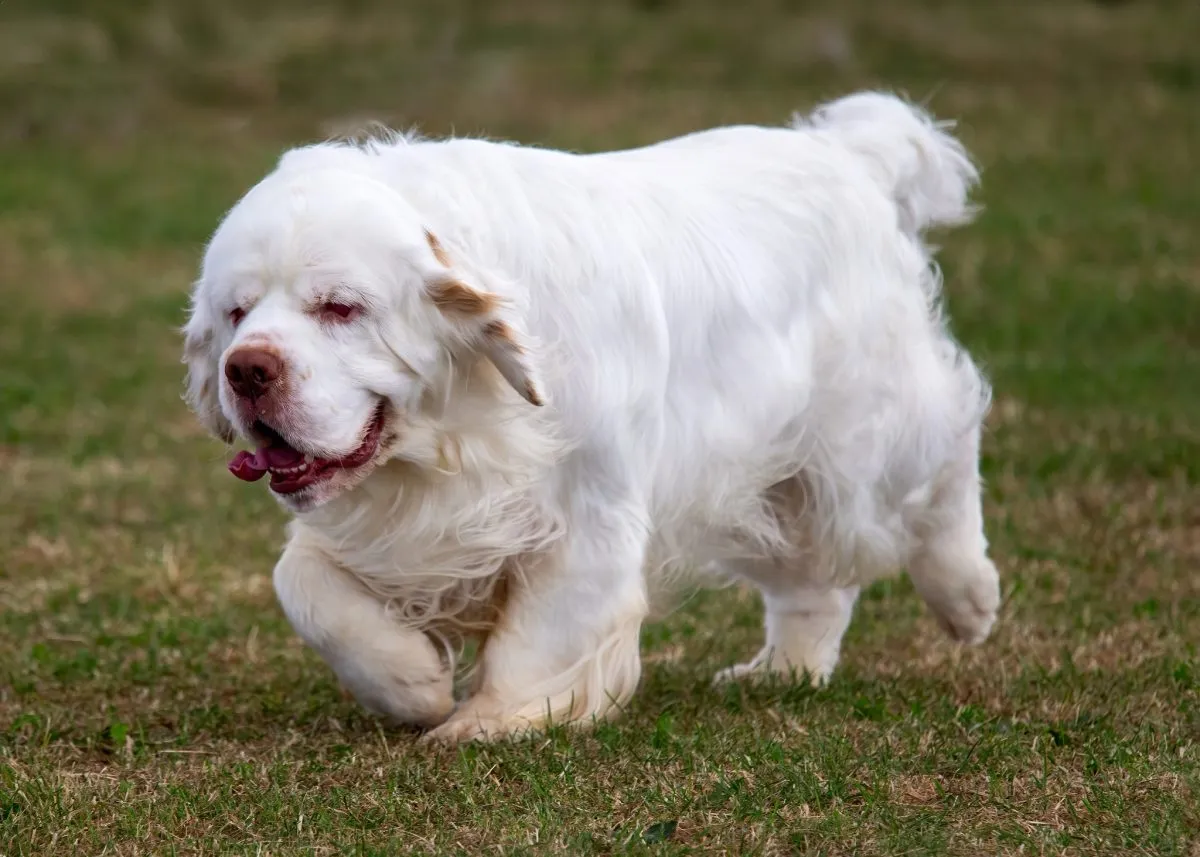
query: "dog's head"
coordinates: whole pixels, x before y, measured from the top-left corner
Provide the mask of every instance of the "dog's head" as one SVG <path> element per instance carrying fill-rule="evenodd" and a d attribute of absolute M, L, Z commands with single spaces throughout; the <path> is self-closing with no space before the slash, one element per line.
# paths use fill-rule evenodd
<path fill-rule="evenodd" d="M 510 304 L 487 287 L 463 260 L 453 258 L 401 195 L 368 175 L 310 158 L 301 167 L 284 164 L 243 197 L 220 224 L 207 249 L 185 332 L 184 359 L 188 366 L 188 402 L 209 430 L 231 443 L 240 435 L 254 448 L 238 454 L 229 466 L 237 476 L 251 481 L 269 473 L 271 491 L 292 511 L 307 511 L 354 487 L 387 459 L 437 460 L 429 430 L 409 431 L 416 424 L 427 427 L 457 368 L 486 358 L 512 389 L 534 406 L 542 402 L 521 323 Z"/>

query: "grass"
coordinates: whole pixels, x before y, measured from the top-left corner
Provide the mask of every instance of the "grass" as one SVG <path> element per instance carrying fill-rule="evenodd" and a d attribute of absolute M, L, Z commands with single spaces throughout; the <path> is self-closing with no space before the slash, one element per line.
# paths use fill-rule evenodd
<path fill-rule="evenodd" d="M 1200 144 L 1199 6 L 1182 2 L 976 4 L 909 0 L 884 4 L 647 0 L 606 3 L 335 3 L 12 0 L 0 5 L 0 742 L 0 854 L 349 853 L 1143 854 L 1200 854 L 1200 395 L 1200 192 L 1193 161 Z M 706 592 L 645 632 L 646 678 L 625 719 L 587 735 L 559 733 L 520 745 L 432 751 L 364 716 L 288 629 L 268 581 L 284 520 L 261 489 L 228 478 L 220 445 L 205 438 L 181 402 L 178 325 L 201 246 L 222 212 L 287 146 L 367 118 L 586 149 L 641 143 L 721 121 L 781 121 L 794 109 L 866 84 L 904 90 L 951 117 L 985 169 L 980 222 L 943 238 L 948 303 L 957 333 L 990 372 L 998 394 L 985 442 L 987 525 L 1007 593 L 1002 620 L 988 645 L 964 651 L 942 639 L 904 579 L 878 585 L 865 594 L 834 682 L 822 691 L 783 685 L 710 689 L 711 672 L 757 649 L 759 605 L 745 591 Z"/>

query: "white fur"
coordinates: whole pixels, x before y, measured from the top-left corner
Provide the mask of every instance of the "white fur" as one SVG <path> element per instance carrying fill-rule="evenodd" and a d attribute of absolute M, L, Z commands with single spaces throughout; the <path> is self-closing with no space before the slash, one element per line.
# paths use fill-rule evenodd
<path fill-rule="evenodd" d="M 476 634 L 484 641 L 470 695 L 432 735 L 457 740 L 612 715 L 632 696 L 640 675 L 638 632 L 654 593 L 668 581 L 710 568 L 760 586 L 767 606 L 767 642 L 758 657 L 721 675 L 801 670 L 822 681 L 833 669 L 859 586 L 905 567 L 942 624 L 960 640 L 985 639 L 999 607 L 998 583 L 982 531 L 977 468 L 979 431 L 989 400 L 988 384 L 943 328 L 938 275 L 920 233 L 928 226 L 969 220 L 967 194 L 977 175 L 961 145 L 919 110 L 887 94 L 861 93 L 827 104 L 789 128 L 726 127 L 634 150 L 582 155 L 472 139 L 429 141 L 400 136 L 359 145 L 328 143 L 294 150 L 232 210 L 210 243 L 186 332 L 191 405 L 218 434 L 245 433 L 247 418 L 219 378 L 227 353 L 247 343 L 267 343 L 284 353 L 293 382 L 271 423 L 297 448 L 328 456 L 352 451 L 379 400 L 390 414 L 385 449 L 371 465 L 305 497 L 280 499 L 296 513 L 289 546 L 276 569 L 277 592 L 289 619 L 366 705 L 397 720 L 431 724 L 450 712 L 455 639 Z M 457 313 L 430 298 L 447 281 L 501 299 L 479 313 Z M 325 325 L 309 312 L 313 299 L 331 294 L 364 306 L 363 316 L 349 325 Z M 235 303 L 250 311 L 236 331 L 225 317 Z"/>

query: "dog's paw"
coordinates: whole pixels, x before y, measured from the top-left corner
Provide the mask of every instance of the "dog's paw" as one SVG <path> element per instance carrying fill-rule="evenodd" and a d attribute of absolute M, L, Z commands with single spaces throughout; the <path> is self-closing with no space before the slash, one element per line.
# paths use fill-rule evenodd
<path fill-rule="evenodd" d="M 427 728 L 443 723 L 455 711 L 452 670 L 440 663 L 415 663 L 412 651 L 392 652 L 375 650 L 361 655 L 353 661 L 338 664 L 338 675 L 344 689 L 350 693 L 365 710 L 392 723 Z"/>
<path fill-rule="evenodd" d="M 968 645 L 980 644 L 987 639 L 996 620 L 1001 600 L 999 578 L 994 566 L 990 562 L 980 566 L 977 574 L 964 580 L 931 606 L 936 619 L 945 632 L 956 641 Z"/>
<path fill-rule="evenodd" d="M 453 745 L 474 742 L 491 742 L 527 737 L 537 731 L 537 725 L 523 717 L 505 719 L 481 716 L 478 712 L 470 710 L 469 703 L 443 723 L 422 736 L 421 741 L 428 744 Z"/>
<path fill-rule="evenodd" d="M 749 662 L 738 664 L 720 670 L 713 676 L 713 685 L 717 686 L 734 681 L 760 681 L 767 680 L 807 683 L 819 688 L 828 682 L 836 664 L 836 653 L 833 658 L 813 659 L 814 663 L 796 667 L 786 658 L 772 657 L 772 653 L 765 650 Z"/>
<path fill-rule="evenodd" d="M 753 676 L 756 672 L 756 668 L 753 661 L 730 666 L 717 671 L 713 677 L 712 684 L 716 686 L 740 680 L 747 677 Z"/>

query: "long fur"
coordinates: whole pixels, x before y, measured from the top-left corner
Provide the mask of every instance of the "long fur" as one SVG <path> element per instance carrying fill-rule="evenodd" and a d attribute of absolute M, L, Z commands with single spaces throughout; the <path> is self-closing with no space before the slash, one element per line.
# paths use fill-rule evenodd
<path fill-rule="evenodd" d="M 478 139 L 425 140 L 406 134 L 297 148 L 229 214 L 210 245 L 187 330 L 190 402 L 215 431 L 248 429 L 242 407 L 216 380 L 226 354 L 248 342 L 269 342 L 286 353 L 298 380 L 279 409 L 280 430 L 299 448 L 346 452 L 380 400 L 392 418 L 387 449 L 373 469 L 303 503 L 281 498 L 296 514 L 292 539 L 303 539 L 305 576 L 325 557 L 328 576 L 367 590 L 399 627 L 437 637 L 478 629 L 486 638 L 476 692 L 441 731 L 450 738 L 507 732 L 550 719 L 607 716 L 632 694 L 638 677 L 637 631 L 654 593 L 706 570 L 757 583 L 768 602 L 768 646 L 785 648 L 792 667 L 829 669 L 854 598 L 821 599 L 909 566 L 922 593 L 952 634 L 973 641 L 987 635 L 999 601 L 978 507 L 977 444 L 990 393 L 986 380 L 945 329 L 938 271 L 923 237 L 929 227 L 967 223 L 976 171 L 962 145 L 923 111 L 889 94 L 859 93 L 821 107 L 786 128 L 728 127 L 698 133 L 639 149 L 583 156 Z M 280 594 L 299 631 L 339 667 L 358 638 L 326 626 L 351 621 L 328 602 L 310 611 L 281 561 Z M 364 307 L 355 333 L 317 327 L 303 316 L 312 294 L 348 287 Z M 835 649 L 814 653 L 799 629 L 800 615 L 828 616 Z M 221 321 L 239 299 L 252 309 L 237 330 Z M 399 720 L 412 710 L 398 695 L 391 710 Z M 372 681 L 366 654 L 354 681 Z M 382 676 L 367 695 L 387 699 Z"/>

